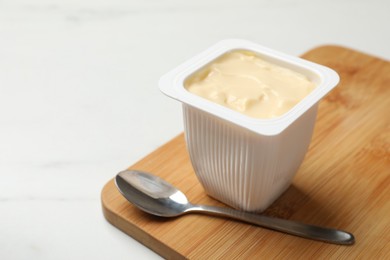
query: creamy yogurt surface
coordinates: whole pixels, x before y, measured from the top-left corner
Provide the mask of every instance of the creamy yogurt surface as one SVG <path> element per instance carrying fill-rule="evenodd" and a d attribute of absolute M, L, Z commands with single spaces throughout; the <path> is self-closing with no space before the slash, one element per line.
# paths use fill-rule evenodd
<path fill-rule="evenodd" d="M 264 119 L 277 117 L 282 115 L 288 111 L 306 96 L 315 88 L 315 84 L 302 74 L 266 61 L 253 52 L 242 50 L 236 50 L 224 54 L 197 72 L 192 75 L 185 81 L 184 85 L 187 90 L 192 93 L 229 108 L 251 117 Z"/>

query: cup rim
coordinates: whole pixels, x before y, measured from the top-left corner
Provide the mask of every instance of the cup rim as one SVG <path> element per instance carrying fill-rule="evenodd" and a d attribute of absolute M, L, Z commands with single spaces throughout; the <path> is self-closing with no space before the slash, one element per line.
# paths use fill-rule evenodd
<path fill-rule="evenodd" d="M 226 39 L 215 44 L 204 51 L 188 60 L 164 75 L 160 78 L 159 85 L 160 90 L 166 95 L 181 102 L 191 106 L 262 135 L 271 136 L 280 134 L 282 132 L 314 105 L 318 103 L 322 98 L 338 84 L 339 80 L 338 74 L 333 70 L 322 65 L 318 64 L 268 48 L 246 40 L 238 39 Z M 185 89 L 184 84 L 185 80 L 195 72 L 225 53 L 236 49 L 240 49 L 252 51 L 273 62 L 283 64 L 282 66 L 308 74 L 315 78 L 317 84 L 316 88 L 291 109 L 279 117 L 264 119 L 253 118 L 198 96 Z"/>

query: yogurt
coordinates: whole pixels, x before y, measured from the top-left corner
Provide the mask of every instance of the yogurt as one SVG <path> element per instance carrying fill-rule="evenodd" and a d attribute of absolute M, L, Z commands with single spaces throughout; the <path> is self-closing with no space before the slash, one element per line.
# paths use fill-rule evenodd
<path fill-rule="evenodd" d="M 278 117 L 282 115 L 288 111 L 312 91 L 317 86 L 305 76 L 297 72 L 266 61 L 253 52 L 244 50 L 234 50 L 224 54 L 192 75 L 184 82 L 184 86 L 189 92 L 254 118 L 264 119 Z"/>

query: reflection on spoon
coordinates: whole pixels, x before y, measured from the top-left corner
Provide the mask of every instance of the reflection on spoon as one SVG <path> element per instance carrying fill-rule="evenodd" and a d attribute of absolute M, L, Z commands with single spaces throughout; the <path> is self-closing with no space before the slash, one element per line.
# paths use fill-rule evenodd
<path fill-rule="evenodd" d="M 235 209 L 201 205 L 194 205 L 190 203 L 185 195 L 179 190 L 167 182 L 158 177 L 145 172 L 130 170 L 120 172 L 116 177 L 115 182 L 117 187 L 123 196 L 130 202 L 145 212 L 162 217 L 176 217 L 188 213 L 201 213 L 225 217 L 238 220 L 274 230 L 306 238 L 342 245 L 352 245 L 355 241 L 354 236 L 350 233 L 344 231 L 322 227 L 305 224 L 288 220 L 270 217 L 241 211 Z"/>

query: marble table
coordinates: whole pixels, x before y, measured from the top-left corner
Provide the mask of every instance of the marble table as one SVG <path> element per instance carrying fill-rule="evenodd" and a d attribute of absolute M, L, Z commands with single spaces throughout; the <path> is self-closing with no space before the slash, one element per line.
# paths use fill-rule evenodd
<path fill-rule="evenodd" d="M 335 44 L 347 46 L 389 60 L 390 56 L 389 7 L 388 1 L 344 1 L 328 0 L 320 4 L 307 0 L 180 1 L 176 0 L 156 1 L 28 0 L 2 0 L 0 4 L 0 259 L 159 259 L 159 256 L 106 222 L 101 212 L 100 193 L 104 184 L 118 172 L 132 164 L 183 131 L 180 104 L 166 97 L 158 91 L 157 83 L 160 76 L 183 61 L 221 39 L 230 38 L 243 38 L 294 55 L 299 55 L 312 48 L 324 44 Z"/>

